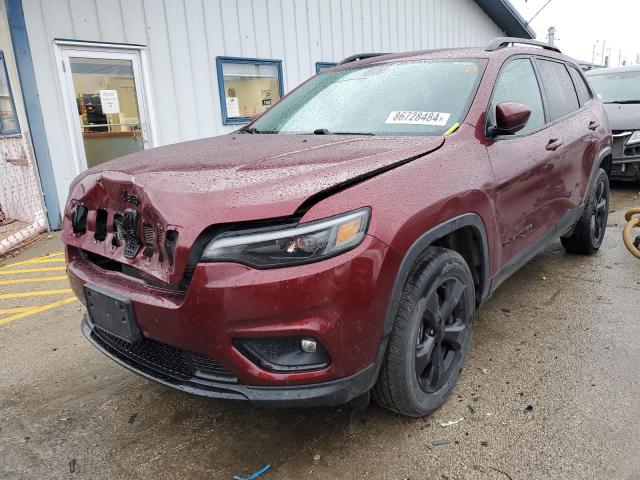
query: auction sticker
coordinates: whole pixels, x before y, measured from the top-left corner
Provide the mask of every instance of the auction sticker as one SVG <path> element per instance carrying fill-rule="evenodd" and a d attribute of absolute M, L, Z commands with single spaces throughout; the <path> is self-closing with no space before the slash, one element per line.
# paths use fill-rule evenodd
<path fill-rule="evenodd" d="M 391 111 L 385 122 L 387 124 L 410 124 L 419 125 L 442 126 L 446 125 L 450 117 L 451 113 L 435 112 L 411 111 Z"/>

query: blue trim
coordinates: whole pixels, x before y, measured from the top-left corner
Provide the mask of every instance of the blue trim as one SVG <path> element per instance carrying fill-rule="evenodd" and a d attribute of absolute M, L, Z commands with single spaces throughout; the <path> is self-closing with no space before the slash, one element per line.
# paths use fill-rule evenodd
<path fill-rule="evenodd" d="M 50 229 L 56 230 L 61 228 L 61 215 L 51 159 L 49 153 L 48 147 L 33 65 L 28 36 L 24 18 L 21 0 L 5 0 L 5 6 L 18 74 L 23 95 L 22 95 L 26 113 L 42 188 L 48 221 Z"/>
<path fill-rule="evenodd" d="M 281 99 L 284 95 L 282 67 L 282 61 L 280 60 L 232 57 L 218 56 L 216 59 L 216 65 L 218 84 L 219 96 L 221 107 L 222 120 L 224 125 L 241 125 L 251 123 L 252 117 L 238 117 L 230 118 L 227 116 L 226 103 L 226 94 L 224 86 L 223 64 L 240 64 L 267 65 L 276 66 L 278 78 L 279 96 Z"/>
<path fill-rule="evenodd" d="M 13 116 L 13 120 L 16 126 L 16 128 L 12 130 L 3 130 L 1 121 L 0 124 L 0 136 L 8 135 L 12 135 L 19 134 L 21 130 L 18 118 L 13 94 L 6 64 L 6 61 L 4 56 L 4 52 L 0 50 L 0 61 L 1 61 L 5 79 L 7 85 L 8 93 L 11 104 Z"/>
<path fill-rule="evenodd" d="M 337 65 L 337 63 L 333 62 L 316 62 L 315 67 L 316 73 L 318 73 L 323 69 L 327 68 L 331 68 Z"/>

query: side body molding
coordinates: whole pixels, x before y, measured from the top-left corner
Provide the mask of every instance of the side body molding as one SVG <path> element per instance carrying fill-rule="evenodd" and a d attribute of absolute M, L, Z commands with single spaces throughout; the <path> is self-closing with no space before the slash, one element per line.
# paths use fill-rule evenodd
<path fill-rule="evenodd" d="M 384 321 L 383 338 L 387 337 L 390 333 L 394 322 L 401 294 L 414 262 L 423 251 L 439 239 L 458 229 L 469 226 L 476 230 L 481 242 L 482 267 L 481 271 L 482 287 L 479 298 L 482 301 L 488 297 L 491 282 L 489 272 L 489 253 L 488 242 L 484 222 L 478 214 L 468 213 L 453 218 L 429 230 L 420 236 L 409 248 L 402 261 L 392 289 L 391 298 Z"/>

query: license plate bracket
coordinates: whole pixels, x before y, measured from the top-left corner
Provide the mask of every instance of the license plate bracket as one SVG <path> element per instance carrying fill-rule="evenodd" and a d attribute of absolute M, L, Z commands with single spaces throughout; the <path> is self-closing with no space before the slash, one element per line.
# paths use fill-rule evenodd
<path fill-rule="evenodd" d="M 135 320 L 132 304 L 130 299 L 95 285 L 85 284 L 83 289 L 85 295 L 87 310 L 93 324 L 121 339 L 130 343 L 134 343 L 138 341 L 142 338 L 139 328 Z"/>

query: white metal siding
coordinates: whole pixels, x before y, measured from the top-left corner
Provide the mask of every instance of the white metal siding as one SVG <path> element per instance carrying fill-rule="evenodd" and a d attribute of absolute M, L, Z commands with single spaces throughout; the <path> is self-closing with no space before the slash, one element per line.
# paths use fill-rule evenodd
<path fill-rule="evenodd" d="M 65 200 L 69 183 L 75 175 L 66 126 L 55 57 L 54 38 L 147 45 L 150 63 L 149 82 L 154 107 L 157 145 L 225 133 L 235 128 L 222 126 L 215 57 L 224 56 L 282 59 L 285 93 L 316 72 L 315 63 L 319 61 L 334 62 L 354 53 L 376 51 L 393 52 L 445 47 L 478 46 L 503 33 L 473 0 L 131 0 L 22 0 L 50 150 L 61 203 Z"/>

